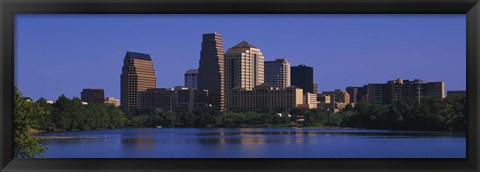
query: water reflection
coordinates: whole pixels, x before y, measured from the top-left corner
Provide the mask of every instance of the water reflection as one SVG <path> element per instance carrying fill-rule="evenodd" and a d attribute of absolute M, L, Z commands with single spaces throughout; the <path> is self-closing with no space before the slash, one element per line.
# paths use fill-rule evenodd
<path fill-rule="evenodd" d="M 155 139 L 151 138 L 122 138 L 121 141 L 122 144 L 133 144 L 137 145 L 142 146 L 154 145 L 155 143 Z"/>
<path fill-rule="evenodd" d="M 269 135 L 284 135 L 307 136 L 339 136 L 343 135 L 350 136 L 380 136 L 385 137 L 383 136 L 392 137 L 402 136 L 417 137 L 446 137 L 444 136 L 453 137 L 465 137 L 465 134 L 461 133 L 448 133 L 426 132 L 411 132 L 413 133 L 407 132 L 406 133 L 400 132 L 367 132 L 363 133 L 359 132 L 323 132 L 301 131 L 249 131 L 245 132 L 240 131 L 236 132 L 209 132 L 199 133 L 195 135 L 204 136 L 236 136 Z"/>
<path fill-rule="evenodd" d="M 264 144 L 266 143 L 266 139 L 264 138 L 199 138 L 198 141 L 202 144 L 217 144 L 221 145 L 230 144 L 240 144 L 244 145 L 255 144 Z M 273 140 L 268 140 L 271 141 Z"/>
<path fill-rule="evenodd" d="M 449 132 L 419 132 L 372 130 L 326 129 L 278 128 L 247 128 L 203 129 L 163 128 L 161 129 L 127 129 L 108 131 L 99 131 L 89 132 L 88 135 L 96 135 L 105 136 L 106 139 L 84 140 L 52 140 L 41 143 L 49 147 L 46 153 L 46 157 L 95 157 L 126 158 L 209 158 L 259 158 L 330 158 L 393 158 L 398 157 L 403 158 L 414 157 L 423 158 L 428 157 L 432 158 L 451 157 L 465 157 L 465 134 Z M 74 136 L 83 136 L 88 133 L 65 133 Z M 45 135 L 52 136 L 64 133 L 54 133 Z"/>

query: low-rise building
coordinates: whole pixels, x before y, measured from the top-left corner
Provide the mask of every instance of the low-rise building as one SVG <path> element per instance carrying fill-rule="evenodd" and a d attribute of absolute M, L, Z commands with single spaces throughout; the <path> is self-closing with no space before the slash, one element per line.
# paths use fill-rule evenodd
<path fill-rule="evenodd" d="M 304 104 L 300 107 L 307 109 L 316 109 L 317 107 L 317 102 L 318 104 L 317 98 L 317 94 L 313 93 L 310 93 L 308 92 L 304 94 Z"/>
<path fill-rule="evenodd" d="M 326 94 L 317 94 L 317 107 L 318 109 L 327 110 L 330 108 L 331 98 L 331 96 Z"/>
<path fill-rule="evenodd" d="M 413 80 L 414 81 L 399 79 L 395 80 L 391 80 L 386 83 L 376 83 L 367 85 L 367 94 L 366 98 L 368 104 L 390 104 L 395 103 L 402 100 L 413 99 L 420 101 L 422 99 L 428 97 L 438 99 L 444 99 L 444 81 L 434 82 L 429 82 L 417 79 Z"/>
<path fill-rule="evenodd" d="M 262 84 L 249 90 L 242 88 L 234 88 L 229 91 L 230 96 L 228 98 L 228 110 L 233 111 L 253 111 L 261 109 L 286 110 L 295 108 L 299 107 L 303 104 L 303 90 L 294 86 L 291 86 L 284 89 L 280 89 L 272 86 L 268 84 Z"/>
<path fill-rule="evenodd" d="M 447 97 L 466 97 L 466 91 L 462 90 L 464 91 L 447 91 Z"/>
<path fill-rule="evenodd" d="M 116 97 L 107 97 L 104 99 L 104 103 L 108 105 L 112 105 L 116 107 L 119 107 L 120 105 L 120 100 L 115 98 Z"/>
<path fill-rule="evenodd" d="M 335 89 L 335 91 L 325 91 L 321 94 L 328 95 L 331 97 L 331 101 L 333 102 L 340 103 L 344 103 L 349 104 L 350 102 L 350 94 L 347 92 L 341 89 Z"/>
<path fill-rule="evenodd" d="M 204 106 L 207 106 L 207 102 L 208 90 L 203 90 L 191 89 L 181 86 L 173 88 L 163 88 L 147 89 L 147 91 L 140 91 L 138 97 L 138 108 L 160 108 L 166 110 L 171 110 L 177 113 L 188 112 L 192 112 L 196 108 Z"/>
<path fill-rule="evenodd" d="M 83 89 L 83 91 L 81 93 L 81 99 L 83 102 L 92 103 L 104 103 L 104 89 L 93 88 L 89 88 L 87 89 Z"/>

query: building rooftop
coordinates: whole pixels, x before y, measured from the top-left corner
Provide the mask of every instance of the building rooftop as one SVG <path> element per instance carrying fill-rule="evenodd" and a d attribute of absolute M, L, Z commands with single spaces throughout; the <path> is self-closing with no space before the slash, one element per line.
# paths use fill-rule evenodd
<path fill-rule="evenodd" d="M 266 61 L 263 63 L 283 63 L 288 62 L 288 60 L 284 58 L 278 58 L 273 61 Z"/>
<path fill-rule="evenodd" d="M 256 48 L 256 47 L 252 45 L 245 41 L 243 41 L 233 47 L 231 48 Z"/>
<path fill-rule="evenodd" d="M 275 89 L 277 88 L 272 85 L 268 83 L 262 83 L 262 84 L 255 86 L 254 89 Z"/>
<path fill-rule="evenodd" d="M 105 89 L 101 88 L 86 88 L 82 89 L 85 91 L 86 90 L 91 90 L 96 91 L 94 90 L 98 91 L 102 91 Z"/>
<path fill-rule="evenodd" d="M 149 54 L 140 53 L 136 52 L 132 52 L 128 51 L 127 52 L 125 56 L 126 60 L 127 58 L 130 59 L 135 59 L 146 60 L 151 61 L 151 58 Z"/>
<path fill-rule="evenodd" d="M 186 74 L 185 72 L 186 75 L 191 74 L 198 74 L 198 70 L 196 69 L 189 69 L 191 70 L 187 70 Z"/>

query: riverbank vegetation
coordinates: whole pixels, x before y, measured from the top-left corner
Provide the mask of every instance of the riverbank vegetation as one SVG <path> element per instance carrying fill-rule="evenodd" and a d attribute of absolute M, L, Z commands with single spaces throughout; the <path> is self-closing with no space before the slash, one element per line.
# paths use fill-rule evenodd
<path fill-rule="evenodd" d="M 176 127 L 195 128 L 218 127 L 331 127 L 377 129 L 416 130 L 455 131 L 466 131 L 466 97 L 448 97 L 442 100 L 426 98 L 419 102 L 415 100 L 407 100 L 388 105 L 358 104 L 354 106 L 350 105 L 336 113 L 328 110 L 310 109 L 294 109 L 282 111 L 275 111 L 267 109 L 250 112 L 220 112 L 214 108 L 206 107 L 202 109 L 197 109 L 192 112 L 177 113 L 167 110 L 157 108 L 139 109 L 123 112 L 119 108 L 109 105 L 92 103 L 84 106 L 79 98 L 68 99 L 63 94 L 52 105 L 42 98 L 32 104 L 43 109 L 47 113 L 35 119 L 35 125 L 30 127 L 37 130 L 52 131 L 96 130 L 100 129 L 131 128 Z"/>
<path fill-rule="evenodd" d="M 49 111 L 51 115 L 46 119 L 40 122 L 41 124 L 39 130 L 64 130 L 68 131 L 77 130 L 85 130 L 108 129 L 123 128 L 126 120 L 125 115 L 121 110 L 111 105 L 95 103 L 89 103 L 88 105 L 84 105 L 80 99 L 76 97 L 72 99 L 67 98 L 62 94 L 53 104 L 49 104 L 44 98 L 41 98 L 35 102 L 45 109 Z"/>
<path fill-rule="evenodd" d="M 48 111 L 45 110 L 37 104 L 31 103 L 26 101 L 16 86 L 14 89 L 14 121 L 13 125 L 14 133 L 14 156 L 22 158 L 32 158 L 36 156 L 42 156 L 42 154 L 46 149 L 46 147 L 42 146 L 32 135 L 29 131 L 30 128 L 37 128 L 41 125 L 40 121 L 42 121 L 50 115 Z"/>
<path fill-rule="evenodd" d="M 82 104 L 81 100 L 77 98 L 69 99 L 62 95 L 52 104 L 47 103 L 46 99 L 42 98 L 35 102 L 26 97 L 23 97 L 20 91 L 16 86 L 14 89 L 14 156 L 22 158 L 33 158 L 37 156 L 42 156 L 42 154 L 47 148 L 41 145 L 38 138 L 32 136 L 36 133 L 44 131 L 63 131 L 84 130 L 107 129 L 121 128 L 125 126 L 126 119 L 124 113 L 119 109 L 111 105 L 99 104 L 93 103 L 86 105 Z"/>
<path fill-rule="evenodd" d="M 158 126 L 167 127 L 194 127 L 198 128 L 209 127 L 331 127 L 354 128 L 377 129 L 414 130 L 457 131 L 465 131 L 466 123 L 466 97 L 448 97 L 442 100 L 430 99 L 425 99 L 420 102 L 413 100 L 400 101 L 391 105 L 376 105 L 358 104 L 354 107 L 350 105 L 336 113 L 326 110 L 312 109 L 308 110 L 296 109 L 281 112 L 269 110 L 263 110 L 252 112 L 220 112 L 210 108 L 198 109 L 190 113 L 183 113 L 175 114 L 174 112 L 157 109 L 140 109 L 133 111 L 127 112 L 127 127 L 154 127 Z"/>

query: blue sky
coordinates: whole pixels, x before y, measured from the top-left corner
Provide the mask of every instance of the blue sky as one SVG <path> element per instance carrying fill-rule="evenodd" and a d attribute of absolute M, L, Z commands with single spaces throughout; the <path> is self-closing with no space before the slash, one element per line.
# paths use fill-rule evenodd
<path fill-rule="evenodd" d="M 314 67 L 314 81 L 319 83 L 319 90 L 323 91 L 354 86 L 360 86 L 370 83 L 381 83 L 398 78 L 409 79 L 421 79 L 429 81 L 444 81 L 446 90 L 466 90 L 466 19 L 464 14 L 448 15 L 257 15 L 95 15 L 24 15 L 15 16 L 15 81 L 24 95 L 36 99 L 43 97 L 53 101 L 63 94 L 69 97 L 79 97 L 83 88 L 105 88 L 105 95 L 120 98 L 120 73 L 126 50 L 151 54 L 157 78 L 157 87 L 162 88 L 183 85 L 185 71 L 198 67 L 202 34 L 216 32 L 223 34 L 224 51 L 244 40 L 261 49 L 266 61 L 270 61 L 279 58 L 287 58 L 291 65 L 305 64 Z"/>

